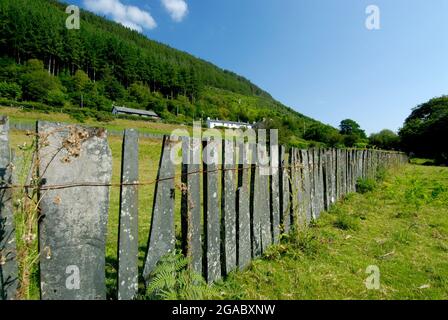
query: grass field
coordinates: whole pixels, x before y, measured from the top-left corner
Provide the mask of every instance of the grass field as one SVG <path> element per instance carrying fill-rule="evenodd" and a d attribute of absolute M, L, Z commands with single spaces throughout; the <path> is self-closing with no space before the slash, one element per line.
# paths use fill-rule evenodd
<path fill-rule="evenodd" d="M 191 127 L 165 123 L 161 122 L 141 121 L 121 119 L 115 119 L 109 122 L 99 122 L 94 119 L 88 119 L 82 124 L 88 126 L 94 126 L 104 127 L 110 130 L 123 130 L 129 128 L 138 129 L 141 133 L 160 134 L 170 134 L 173 130 L 181 128 L 191 131 Z M 45 113 L 41 112 L 25 111 L 15 108 L 0 106 L 0 114 L 8 116 L 11 122 L 29 123 L 33 123 L 37 120 L 68 123 L 78 123 L 80 122 L 66 114 L 62 113 Z"/>
<path fill-rule="evenodd" d="M 224 299 L 448 299 L 448 168 L 408 165 L 403 172 L 390 173 L 385 181 L 372 192 L 365 194 L 351 194 L 345 200 L 323 215 L 315 225 L 290 240 L 285 239 L 281 245 L 271 248 L 263 259 L 255 261 L 247 271 L 231 274 L 227 280 L 218 284 Z M 365 281 L 368 276 L 366 269 L 370 265 L 378 266 L 380 271 L 380 290 L 366 290 Z"/>

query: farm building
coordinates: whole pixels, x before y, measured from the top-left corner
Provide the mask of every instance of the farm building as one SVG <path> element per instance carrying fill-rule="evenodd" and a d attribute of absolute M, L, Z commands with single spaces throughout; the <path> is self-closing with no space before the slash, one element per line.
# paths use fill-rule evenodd
<path fill-rule="evenodd" d="M 131 108 L 117 106 L 113 106 L 112 114 L 117 115 L 122 115 L 139 116 L 149 118 L 156 120 L 160 119 L 160 118 L 154 111 L 150 110 L 133 109 Z"/>

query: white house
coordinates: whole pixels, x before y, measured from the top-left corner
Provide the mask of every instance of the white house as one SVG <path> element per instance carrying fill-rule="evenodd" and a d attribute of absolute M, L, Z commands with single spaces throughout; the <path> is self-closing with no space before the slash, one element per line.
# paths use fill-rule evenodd
<path fill-rule="evenodd" d="M 252 129 L 253 125 L 248 123 L 220 120 L 213 120 L 209 118 L 207 118 L 207 128 L 208 128 L 212 129 L 217 127 L 220 128 L 237 129 L 241 129 L 245 128 L 246 129 Z"/>

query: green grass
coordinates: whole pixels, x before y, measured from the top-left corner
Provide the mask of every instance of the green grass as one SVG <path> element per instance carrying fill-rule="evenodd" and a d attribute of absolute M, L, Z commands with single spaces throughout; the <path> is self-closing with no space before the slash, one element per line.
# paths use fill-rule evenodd
<path fill-rule="evenodd" d="M 173 130 L 181 128 L 191 131 L 191 127 L 165 123 L 161 122 L 142 121 L 122 119 L 115 119 L 109 122 L 100 122 L 94 119 L 88 119 L 81 124 L 94 127 L 104 127 L 109 130 L 113 130 L 117 131 L 129 128 L 138 129 L 141 133 L 158 134 L 170 134 Z M 0 114 L 8 116 L 13 124 L 14 122 L 34 124 L 36 120 L 70 123 L 81 123 L 69 115 L 62 113 L 46 113 L 35 111 L 26 111 L 15 108 L 0 106 Z"/>
<path fill-rule="evenodd" d="M 448 168 L 409 165 L 400 173 L 387 174 L 385 181 L 373 191 L 365 194 L 353 194 L 326 213 L 310 228 L 289 239 L 284 239 L 281 244 L 270 249 L 263 259 L 255 260 L 246 272 L 234 273 L 218 285 L 224 299 L 448 299 Z M 380 290 L 367 290 L 365 283 L 367 277 L 366 268 L 371 265 L 379 266 L 380 274 Z"/>

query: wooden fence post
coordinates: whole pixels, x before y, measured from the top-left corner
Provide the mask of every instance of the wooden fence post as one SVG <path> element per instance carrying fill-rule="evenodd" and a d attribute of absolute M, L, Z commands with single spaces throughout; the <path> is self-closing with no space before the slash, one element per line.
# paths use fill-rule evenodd
<path fill-rule="evenodd" d="M 136 296 L 138 292 L 138 205 L 138 185 L 132 185 L 138 183 L 139 179 L 139 142 L 138 140 L 139 134 L 137 130 L 130 129 L 125 131 L 123 138 L 121 179 L 120 202 L 119 232 L 118 249 L 118 300 L 133 300 Z"/>
<path fill-rule="evenodd" d="M 174 181 L 175 169 L 174 162 L 172 158 L 172 151 L 177 141 L 168 136 L 164 136 L 162 150 L 154 196 L 151 226 L 143 274 L 144 279 L 148 283 L 151 273 L 154 269 L 161 258 L 174 250 L 175 246 L 174 207 L 175 195 L 175 188 Z"/>
<path fill-rule="evenodd" d="M 42 299 L 75 300 L 106 299 L 105 270 L 105 248 L 109 202 L 109 189 L 112 173 L 112 158 L 104 129 L 96 129 L 43 122 L 39 122 L 37 127 L 39 138 L 38 158 L 40 185 L 39 199 L 40 203 L 39 240 L 41 286 Z"/>
<path fill-rule="evenodd" d="M 0 116 L 0 300 L 13 300 L 16 298 L 18 282 L 18 268 L 16 258 L 16 239 L 12 199 L 13 194 L 12 189 L 7 188 L 12 182 L 12 164 L 11 153 L 9 143 L 9 122 L 7 117 Z"/>

